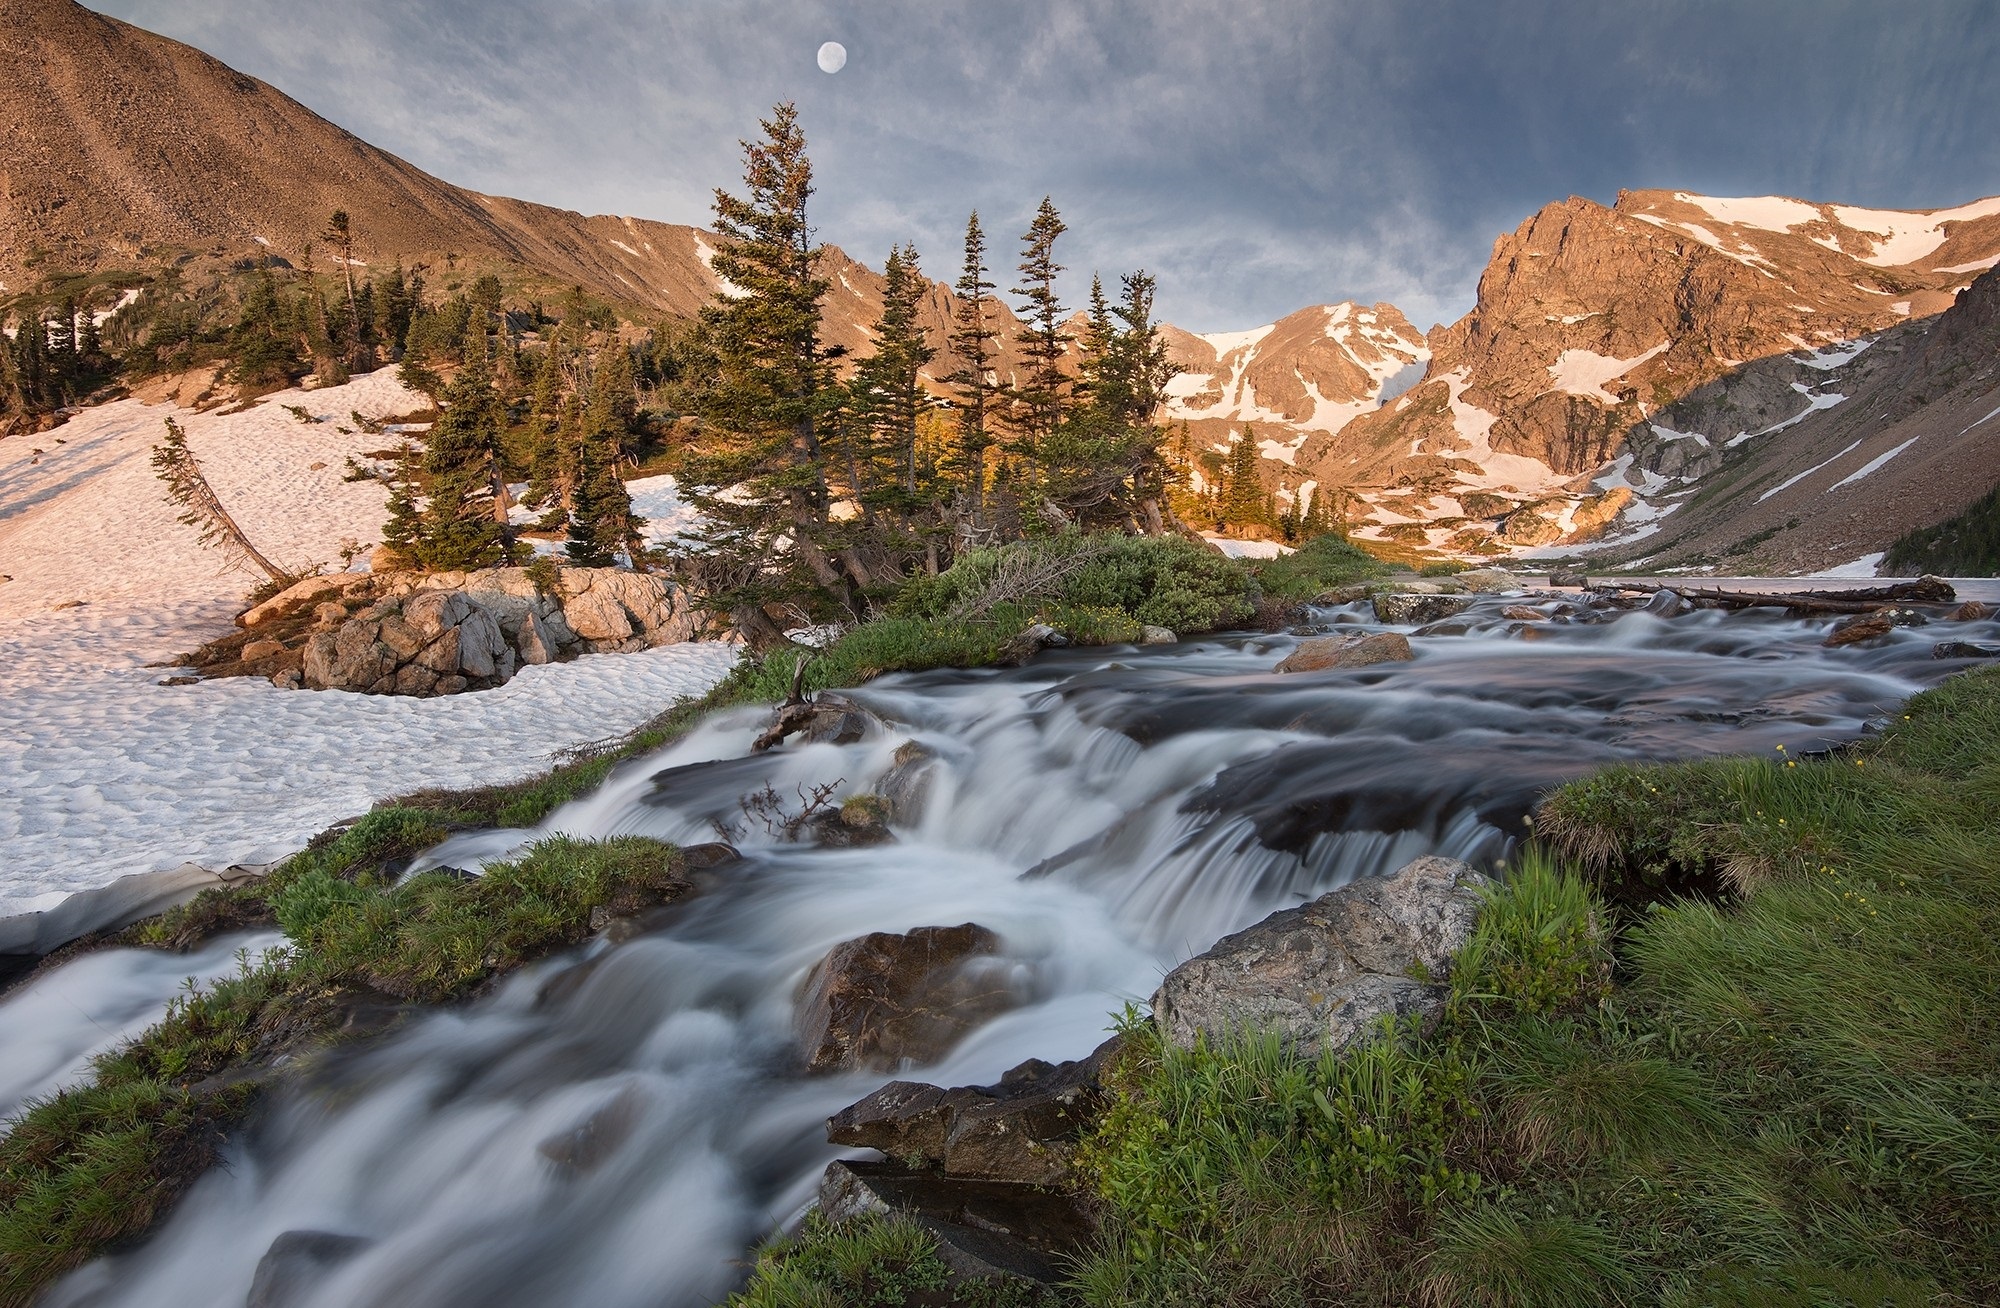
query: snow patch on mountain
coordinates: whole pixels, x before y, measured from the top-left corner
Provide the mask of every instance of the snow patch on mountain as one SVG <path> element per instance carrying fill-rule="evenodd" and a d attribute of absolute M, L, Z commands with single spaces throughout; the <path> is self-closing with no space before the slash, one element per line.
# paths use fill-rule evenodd
<path fill-rule="evenodd" d="M 1565 349 L 1547 369 L 1554 383 L 1551 389 L 1578 395 L 1615 406 L 1621 402 L 1620 398 L 1604 389 L 1605 383 L 1615 380 L 1669 349 L 1671 342 L 1664 342 L 1630 359 L 1619 359 L 1583 349 Z"/>

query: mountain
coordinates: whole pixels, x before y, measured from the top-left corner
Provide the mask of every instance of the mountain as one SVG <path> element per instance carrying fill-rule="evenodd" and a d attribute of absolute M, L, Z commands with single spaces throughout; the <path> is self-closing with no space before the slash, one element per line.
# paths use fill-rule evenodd
<path fill-rule="evenodd" d="M 335 208 L 351 214 L 360 264 L 430 264 L 434 285 L 447 268 L 507 264 L 554 294 L 573 284 L 636 310 L 691 316 L 719 287 L 709 265 L 716 238 L 699 228 L 621 216 L 593 216 L 455 187 L 341 129 L 272 87 L 187 46 L 88 10 L 70 0 L 0 0 L 0 291 L 22 289 L 46 272 L 157 266 L 192 254 L 227 261 L 275 255 L 296 262 L 311 242 L 331 257 L 320 235 Z M 881 308 L 881 275 L 831 247 L 821 269 L 831 284 L 827 305 L 828 342 L 860 351 Z M 933 340 L 942 341 L 950 298 L 939 290 L 925 306 Z"/>
<path fill-rule="evenodd" d="M 1315 434 L 1335 434 L 1357 417 L 1373 412 L 1398 383 L 1414 380 L 1430 353 L 1422 336 L 1394 306 L 1382 302 L 1371 307 L 1347 302 L 1304 308 L 1272 324 L 1242 332 L 1196 335 L 1171 326 L 1163 332 L 1172 361 L 1184 370 L 1168 383 L 1168 416 L 1187 423 L 1199 439 L 1222 445 L 1248 425 L 1255 430 L 1265 457 L 1290 465 L 1302 445 Z"/>
<path fill-rule="evenodd" d="M 1473 553 L 1547 546 L 1645 517 L 1656 476 L 1630 448 L 1658 445 L 1656 417 L 1697 395 L 1711 424 L 1776 435 L 1780 425 L 1840 402 L 1822 385 L 1828 365 L 1879 333 L 1940 314 L 1977 273 L 2000 262 L 2000 198 L 1930 212 L 1869 210 L 1774 197 L 1721 199 L 1678 192 L 1625 191 L 1610 208 L 1577 197 L 1548 206 L 1496 243 L 1472 312 L 1430 335 L 1424 380 L 1375 412 L 1303 443 L 1287 478 L 1338 488 L 1350 501 L 1362 535 Z M 1731 382 L 1758 361 L 1796 355 L 1798 367 L 1754 370 L 1745 385 Z"/>

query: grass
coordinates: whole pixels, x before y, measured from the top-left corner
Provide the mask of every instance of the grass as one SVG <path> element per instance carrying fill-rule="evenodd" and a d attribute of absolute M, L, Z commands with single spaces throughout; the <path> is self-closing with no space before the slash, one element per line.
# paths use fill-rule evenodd
<path fill-rule="evenodd" d="M 1924 573 L 1946 576 L 1990 577 L 2000 573 L 2000 487 L 1996 487 L 1957 515 L 1937 525 L 1912 530 L 1893 543 L 1884 558 L 1884 571 L 1890 575 L 1916 575 Z"/>
<path fill-rule="evenodd" d="M 1141 1022 L 1111 1082 L 1112 1104 L 1082 1157 L 1106 1211 L 1104 1243 L 1073 1289 L 1083 1303 L 1874 1305 L 1990 1302 L 2000 1295 L 2000 767 L 2000 674 L 1975 672 L 1914 698 L 1879 739 L 1836 754 L 1615 769 L 1557 790 L 1537 815 L 1542 846 L 1517 860 L 1455 964 L 1444 1018 L 1428 1029 L 1400 1029 L 1338 1062 L 1306 1062 L 1252 1036 L 1222 1049 L 1166 1050 Z"/>
<path fill-rule="evenodd" d="M 221 1144 L 246 1115 L 275 1065 L 334 1040 L 359 1003 L 446 1002 L 464 998 L 525 962 L 583 941 L 595 910 L 624 915 L 669 900 L 684 889 L 677 849 L 639 836 L 595 842 L 556 838 L 536 843 L 520 858 L 471 881 L 431 872 L 394 885 L 381 875 L 382 862 L 436 827 L 435 814 L 386 809 L 288 862 L 253 891 L 224 891 L 232 903 L 259 892 L 294 947 L 284 954 L 244 960 L 238 975 L 179 998 L 159 1025 L 98 1061 L 93 1082 L 28 1105 L 0 1145 L 0 1308 L 29 1304 L 54 1278 L 149 1228 L 214 1160 Z"/>
<path fill-rule="evenodd" d="M 1315 538 L 1291 554 L 1253 563 L 1253 575 L 1266 597 L 1288 604 L 1304 603 L 1337 588 L 1384 575 L 1388 569 L 1373 556 L 1342 537 L 1330 535 Z"/>
<path fill-rule="evenodd" d="M 1036 1287 L 1023 1282 L 994 1283 L 956 1279 L 940 1256 L 935 1236 L 907 1219 L 869 1213 L 838 1225 L 827 1222 L 815 1209 L 795 1233 L 774 1240 L 758 1251 L 748 1285 L 728 1300 L 730 1308 L 895 1308 L 916 1303 L 936 1308 L 1040 1308 L 1053 1302 Z"/>

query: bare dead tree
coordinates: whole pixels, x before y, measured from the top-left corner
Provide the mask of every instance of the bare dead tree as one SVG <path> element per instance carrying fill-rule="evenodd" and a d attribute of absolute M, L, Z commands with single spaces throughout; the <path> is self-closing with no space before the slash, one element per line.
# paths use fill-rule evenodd
<path fill-rule="evenodd" d="M 241 528 L 228 513 L 206 479 L 186 441 L 185 434 L 172 417 L 166 418 L 167 440 L 153 448 L 151 462 L 159 478 L 166 484 L 169 498 L 183 510 L 178 521 L 197 529 L 202 544 L 219 546 L 231 562 L 251 562 L 274 581 L 283 581 L 289 575 L 258 551 Z"/>

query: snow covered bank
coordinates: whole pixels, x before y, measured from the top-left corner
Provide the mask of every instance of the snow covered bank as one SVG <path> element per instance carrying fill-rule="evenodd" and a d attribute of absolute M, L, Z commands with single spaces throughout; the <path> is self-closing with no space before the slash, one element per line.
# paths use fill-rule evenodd
<path fill-rule="evenodd" d="M 255 576 L 229 568 L 178 521 L 147 460 L 169 414 L 181 422 L 210 481 L 259 549 L 286 565 L 337 561 L 344 541 L 367 547 L 378 541 L 385 497 L 379 484 L 342 482 L 345 458 L 394 442 L 362 431 L 349 412 L 380 418 L 417 409 L 423 401 L 384 369 L 336 389 L 282 392 L 239 414 L 201 414 L 125 401 L 82 413 L 57 431 L 0 441 L 0 575 L 0 701 L 7 705 L 8 729 L 0 735 L 0 914 L 47 907 L 65 893 L 189 861 L 212 867 L 269 860 L 380 799 L 417 788 L 508 781 L 546 769 L 553 750 L 626 732 L 685 695 L 703 692 L 734 664 L 735 647 L 701 643 L 530 668 L 500 689 L 433 701 L 280 690 L 251 678 L 166 687 L 158 663 L 224 631 Z M 302 422 L 283 406 L 296 404 L 325 421 Z"/>

